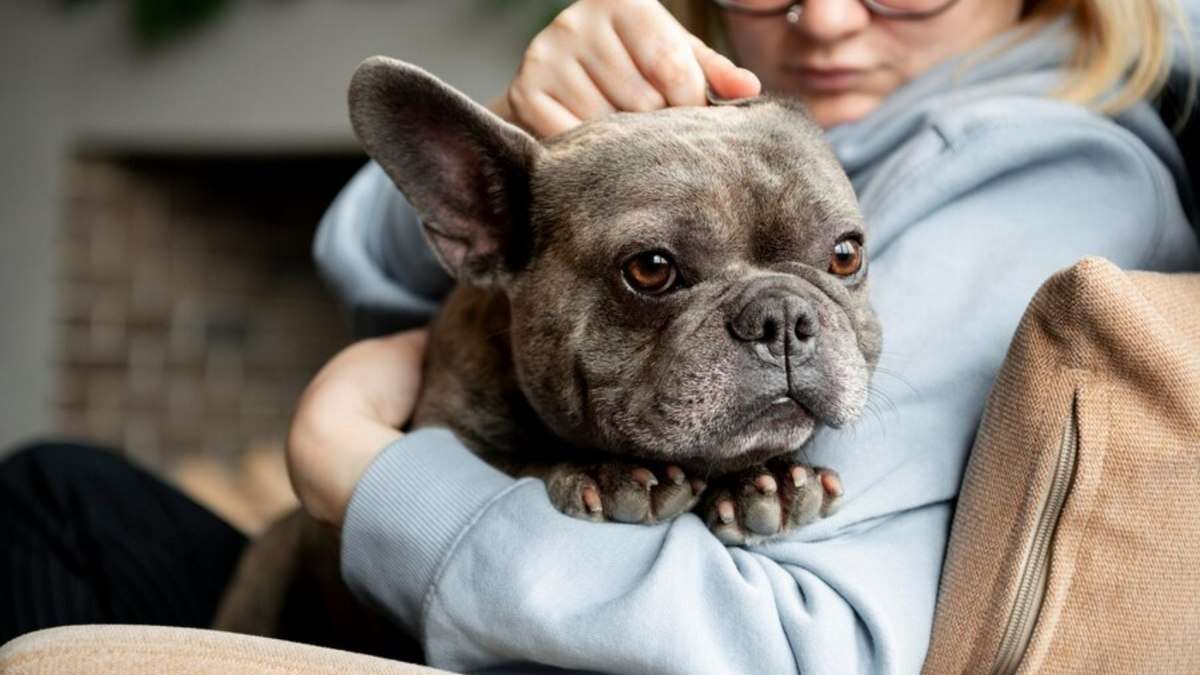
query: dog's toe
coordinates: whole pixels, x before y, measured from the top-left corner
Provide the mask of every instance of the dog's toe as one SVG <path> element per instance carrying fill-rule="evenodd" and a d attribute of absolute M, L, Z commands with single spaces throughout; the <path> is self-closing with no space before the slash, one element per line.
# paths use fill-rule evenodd
<path fill-rule="evenodd" d="M 735 503 L 731 496 L 725 494 L 714 501 L 706 518 L 710 530 L 718 540 L 727 545 L 739 545 L 746 542 L 746 534 L 737 520 Z"/>
<path fill-rule="evenodd" d="M 649 489 L 638 484 L 620 486 L 615 489 L 605 491 L 603 500 L 605 513 L 610 520 L 627 523 L 643 523 L 650 520 L 652 513 Z"/>
<path fill-rule="evenodd" d="M 778 533 L 782 526 L 783 511 L 776 479 L 770 474 L 765 472 L 752 479 L 742 486 L 738 506 L 741 521 L 746 529 L 755 534 L 769 536 Z"/>

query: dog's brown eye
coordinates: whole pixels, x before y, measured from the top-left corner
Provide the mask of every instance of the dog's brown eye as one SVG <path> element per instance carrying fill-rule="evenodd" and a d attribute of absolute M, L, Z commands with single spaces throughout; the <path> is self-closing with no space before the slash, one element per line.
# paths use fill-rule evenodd
<path fill-rule="evenodd" d="M 835 245 L 831 259 L 829 271 L 838 276 L 846 277 L 854 275 L 861 269 L 863 260 L 861 243 L 853 239 L 846 239 Z"/>
<path fill-rule="evenodd" d="M 658 252 L 646 252 L 637 255 L 626 262 L 623 271 L 626 282 L 636 291 L 650 295 L 657 295 L 670 290 L 676 285 L 678 274 L 674 264 L 665 254 Z"/>

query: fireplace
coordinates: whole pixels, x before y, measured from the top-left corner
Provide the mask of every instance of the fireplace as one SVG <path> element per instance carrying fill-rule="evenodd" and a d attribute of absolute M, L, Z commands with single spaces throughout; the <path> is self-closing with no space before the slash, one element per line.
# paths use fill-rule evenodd
<path fill-rule="evenodd" d="M 317 369 L 350 338 L 346 321 L 316 271 L 310 255 L 313 232 L 324 209 L 363 161 L 359 156 L 251 157 L 117 156 L 90 154 L 70 160 L 64 181 L 65 209 L 56 244 L 59 256 L 55 419 L 61 433 L 107 444 L 148 468 L 168 473 L 190 458 L 234 466 L 252 449 L 281 448 L 295 400 Z"/>

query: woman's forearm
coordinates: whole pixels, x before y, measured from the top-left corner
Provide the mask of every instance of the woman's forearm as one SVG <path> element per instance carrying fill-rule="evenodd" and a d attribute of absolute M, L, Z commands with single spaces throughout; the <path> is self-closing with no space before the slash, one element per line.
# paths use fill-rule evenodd
<path fill-rule="evenodd" d="M 820 525 L 792 539 L 754 550 L 724 548 L 692 513 L 660 526 L 591 523 L 557 513 L 539 480 L 514 480 L 485 465 L 445 430 L 421 430 L 392 444 L 368 470 L 351 501 L 343 534 L 343 571 L 353 590 L 423 640 L 430 664 L 463 671 L 510 662 L 532 661 L 561 667 L 626 673 L 861 672 L 913 672 L 924 652 L 950 509 L 944 502 L 835 536 Z"/>
<path fill-rule="evenodd" d="M 340 527 L 350 495 L 366 468 L 381 450 L 401 436 L 399 429 L 410 416 L 415 403 L 420 383 L 420 368 L 427 332 L 418 330 L 359 342 L 343 350 L 322 369 L 302 394 L 288 437 L 287 452 L 289 475 L 303 507 L 318 520 Z"/>

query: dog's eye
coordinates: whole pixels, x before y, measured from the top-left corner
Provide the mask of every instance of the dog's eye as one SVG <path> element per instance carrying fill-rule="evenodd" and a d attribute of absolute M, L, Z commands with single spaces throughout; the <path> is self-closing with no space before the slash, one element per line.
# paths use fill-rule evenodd
<path fill-rule="evenodd" d="M 854 275 L 861 269 L 863 261 L 862 246 L 857 240 L 847 239 L 839 242 L 835 245 L 829 267 L 829 272 L 838 276 L 847 277 Z"/>
<path fill-rule="evenodd" d="M 636 291 L 649 295 L 657 295 L 667 292 L 675 287 L 679 276 L 675 265 L 669 257 L 661 252 L 652 251 L 638 254 L 626 262 L 623 269 L 623 274 L 627 284 Z"/>

